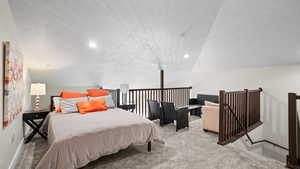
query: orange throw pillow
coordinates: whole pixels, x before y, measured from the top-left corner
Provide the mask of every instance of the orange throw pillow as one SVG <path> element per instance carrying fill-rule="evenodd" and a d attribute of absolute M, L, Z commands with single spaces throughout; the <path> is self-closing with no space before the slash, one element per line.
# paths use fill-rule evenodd
<path fill-rule="evenodd" d="M 100 98 L 100 99 L 93 100 L 80 102 L 76 103 L 78 109 L 81 115 L 82 114 L 86 114 L 92 112 L 100 111 L 104 111 L 108 109 L 107 107 L 104 99 Z"/>
<path fill-rule="evenodd" d="M 88 92 L 88 96 L 93 97 L 106 96 L 110 94 L 109 92 L 104 90 L 98 89 L 88 89 L 87 92 Z"/>
<path fill-rule="evenodd" d="M 86 97 L 88 95 L 84 94 L 75 92 L 69 92 L 63 91 L 62 93 L 61 91 L 60 97 L 64 98 L 62 99 L 78 98 L 82 97 Z"/>

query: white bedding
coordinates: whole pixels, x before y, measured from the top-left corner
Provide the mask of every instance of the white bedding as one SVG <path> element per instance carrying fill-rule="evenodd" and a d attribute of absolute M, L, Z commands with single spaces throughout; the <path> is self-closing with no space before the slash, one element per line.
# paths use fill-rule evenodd
<path fill-rule="evenodd" d="M 82 167 L 102 156 L 118 152 L 119 150 L 124 149 L 131 145 L 145 144 L 151 141 L 160 140 L 159 129 L 154 123 L 147 119 L 145 119 L 131 112 L 116 108 L 107 110 L 108 111 L 95 112 L 83 115 L 78 113 L 65 114 L 57 113 L 50 113 L 47 118 L 46 123 L 43 125 L 42 130 L 48 130 L 48 136 L 49 148 L 48 150 L 35 169 L 74 169 Z"/>

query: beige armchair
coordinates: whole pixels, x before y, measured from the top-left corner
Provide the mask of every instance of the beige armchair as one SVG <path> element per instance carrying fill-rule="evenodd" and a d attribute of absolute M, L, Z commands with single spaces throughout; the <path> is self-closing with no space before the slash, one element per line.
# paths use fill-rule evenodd
<path fill-rule="evenodd" d="M 219 131 L 219 106 L 207 105 L 203 106 L 202 105 L 203 119 L 203 127 L 204 131 L 208 131 L 216 133 L 220 132 Z"/>

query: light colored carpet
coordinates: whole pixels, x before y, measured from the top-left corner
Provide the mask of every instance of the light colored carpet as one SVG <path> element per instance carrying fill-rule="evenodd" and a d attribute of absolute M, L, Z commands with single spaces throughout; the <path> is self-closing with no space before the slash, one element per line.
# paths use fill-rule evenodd
<path fill-rule="evenodd" d="M 217 144 L 217 136 L 213 134 L 203 132 L 201 125 L 201 120 L 193 118 L 193 119 L 190 123 L 190 128 L 175 132 L 174 125 L 169 125 L 161 128 L 165 144 L 155 143 L 152 146 L 152 152 L 147 152 L 147 146 L 133 146 L 112 155 L 103 157 L 81 169 L 281 169 L 285 168 L 283 163 L 254 154 L 230 145 L 226 146 L 221 146 Z M 22 158 L 18 166 L 18 169 L 33 169 L 47 149 L 47 142 L 38 138 L 25 146 Z"/>

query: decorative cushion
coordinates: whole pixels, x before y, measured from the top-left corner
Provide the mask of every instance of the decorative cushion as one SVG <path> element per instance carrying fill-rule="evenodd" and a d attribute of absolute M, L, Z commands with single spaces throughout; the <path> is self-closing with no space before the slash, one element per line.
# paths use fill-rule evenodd
<path fill-rule="evenodd" d="M 104 111 L 108 109 L 105 103 L 105 100 L 102 98 L 99 99 L 86 101 L 80 102 L 79 102 L 76 104 L 78 109 L 80 113 L 80 114 L 84 114 L 92 112 L 100 111 Z"/>
<path fill-rule="evenodd" d="M 208 106 L 212 106 L 219 107 L 219 104 L 213 102 L 207 101 L 205 101 L 205 105 Z"/>
<path fill-rule="evenodd" d="M 98 89 L 88 89 L 87 92 L 88 92 L 88 96 L 93 97 L 106 96 L 110 94 L 109 92 L 104 90 Z"/>
<path fill-rule="evenodd" d="M 63 91 L 62 93 L 61 91 L 60 97 L 64 99 L 78 98 L 85 97 L 88 95 L 86 94 L 75 92 L 69 92 Z"/>
<path fill-rule="evenodd" d="M 80 98 L 66 99 L 62 99 L 61 102 L 61 109 L 62 113 L 71 113 L 78 112 L 77 106 L 76 103 L 86 101 L 88 101 L 88 97 L 82 97 Z"/>
<path fill-rule="evenodd" d="M 109 95 L 107 96 L 93 97 L 89 97 L 89 100 L 94 100 L 103 98 L 105 101 L 108 108 L 115 108 L 115 105 L 111 95 Z"/>
<path fill-rule="evenodd" d="M 60 108 L 61 104 L 61 97 L 53 97 L 53 101 L 55 110 L 57 112 L 61 112 L 61 106 Z"/>

